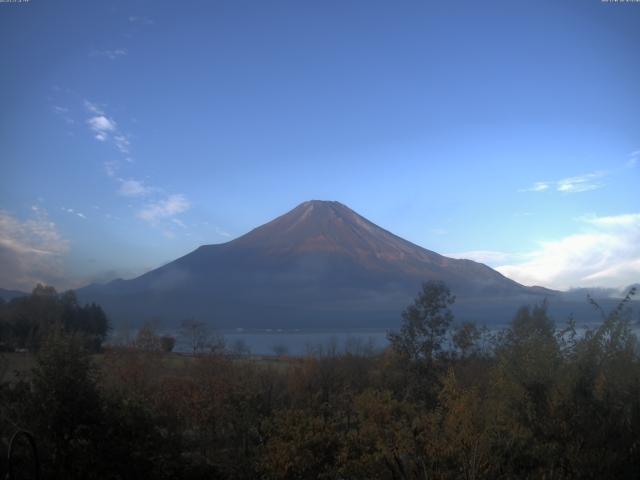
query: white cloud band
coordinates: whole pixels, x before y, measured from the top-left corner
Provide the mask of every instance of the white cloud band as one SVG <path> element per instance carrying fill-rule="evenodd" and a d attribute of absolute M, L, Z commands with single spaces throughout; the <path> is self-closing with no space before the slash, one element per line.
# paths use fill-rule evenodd
<path fill-rule="evenodd" d="M 630 284 L 640 281 L 640 212 L 613 216 L 589 217 L 580 219 L 588 230 L 556 240 L 541 243 L 540 249 L 524 254 L 521 261 L 513 261 L 499 265 L 496 269 L 508 277 L 526 285 L 538 285 L 559 289 L 567 289 L 573 287 L 606 287 L 621 288 Z"/>

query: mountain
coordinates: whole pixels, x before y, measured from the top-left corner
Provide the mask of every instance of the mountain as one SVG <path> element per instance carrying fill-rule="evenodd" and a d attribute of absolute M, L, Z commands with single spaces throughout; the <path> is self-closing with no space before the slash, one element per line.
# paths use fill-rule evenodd
<path fill-rule="evenodd" d="M 635 283 L 628 286 L 621 291 L 620 294 L 621 297 L 624 297 L 630 294 L 632 290 L 637 294 L 635 295 L 640 294 L 640 283 Z"/>
<path fill-rule="evenodd" d="M 0 299 L 7 301 L 9 301 L 15 298 L 26 296 L 30 295 L 29 294 L 24 292 L 13 290 L 9 290 L 1 288 L 0 289 Z"/>
<path fill-rule="evenodd" d="M 495 312 L 496 306 L 509 305 L 511 315 L 515 306 L 527 301 L 537 301 L 556 292 L 539 287 L 525 287 L 483 264 L 469 260 L 448 258 L 407 241 L 376 225 L 339 202 L 308 201 L 279 217 L 230 242 L 203 246 L 176 260 L 132 280 L 116 280 L 105 285 L 91 285 L 77 291 L 80 300 L 99 302 L 116 321 L 127 319 L 135 323 L 158 316 L 171 324 L 191 316 L 208 320 L 222 328 L 286 328 L 394 325 L 404 307 L 411 301 L 425 280 L 444 281 L 459 298 L 458 304 L 470 304 L 476 314 Z"/>

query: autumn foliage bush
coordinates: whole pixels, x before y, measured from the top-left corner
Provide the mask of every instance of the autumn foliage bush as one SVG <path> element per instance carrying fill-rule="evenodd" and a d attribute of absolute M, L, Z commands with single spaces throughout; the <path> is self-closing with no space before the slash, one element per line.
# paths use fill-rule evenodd
<path fill-rule="evenodd" d="M 640 357 L 628 307 L 630 296 L 613 312 L 604 315 L 600 326 L 578 336 L 573 320 L 557 327 L 549 318 L 545 304 L 519 309 L 508 329 L 492 333 L 456 323 L 447 311 L 451 297 L 444 285 L 429 285 L 406 313 L 404 328 L 390 338 L 390 347 L 377 355 L 357 348 L 343 353 L 331 348 L 308 357 L 265 363 L 218 352 L 194 357 L 169 356 L 132 349 L 110 351 L 96 364 L 77 343 L 63 336 L 53 337 L 44 345 L 29 388 L 16 383 L 0 388 L 3 408 L 17 424 L 33 432 L 42 448 L 46 478 L 150 478 L 297 479 L 529 479 L 637 478 L 640 460 Z"/>

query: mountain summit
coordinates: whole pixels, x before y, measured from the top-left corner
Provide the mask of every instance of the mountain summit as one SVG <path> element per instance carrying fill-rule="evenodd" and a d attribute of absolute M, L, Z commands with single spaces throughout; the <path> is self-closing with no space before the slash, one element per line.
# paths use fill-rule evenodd
<path fill-rule="evenodd" d="M 300 254 L 306 252 L 329 252 L 342 255 L 365 262 L 376 260 L 380 262 L 397 262 L 413 257 L 427 261 L 434 260 L 433 256 L 440 256 L 410 243 L 379 227 L 339 202 L 312 200 L 301 204 L 289 212 L 239 238 L 231 243 L 268 249 L 272 255 Z"/>
<path fill-rule="evenodd" d="M 79 290 L 80 298 L 100 302 L 114 317 L 142 320 L 152 317 L 163 317 L 168 321 L 176 321 L 189 316 L 205 318 L 222 327 L 259 327 L 263 328 L 373 325 L 390 319 L 397 320 L 398 314 L 419 289 L 421 282 L 434 279 L 445 282 L 459 298 L 510 298 L 540 295 L 540 290 L 522 286 L 485 265 L 470 260 L 452 259 L 413 244 L 376 225 L 339 202 L 314 200 L 302 203 L 289 212 L 227 243 L 202 246 L 181 258 L 132 280 L 118 280 L 105 285 L 93 285 Z"/>

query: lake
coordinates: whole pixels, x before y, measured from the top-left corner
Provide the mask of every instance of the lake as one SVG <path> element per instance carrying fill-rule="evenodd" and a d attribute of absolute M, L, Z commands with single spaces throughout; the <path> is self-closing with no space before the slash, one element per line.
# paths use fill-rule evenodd
<path fill-rule="evenodd" d="M 388 345 L 387 334 L 392 329 L 375 329 L 353 329 L 341 330 L 335 329 L 319 330 L 249 329 L 217 330 L 212 337 L 223 338 L 226 349 L 233 352 L 257 355 L 279 355 L 302 356 L 309 354 L 345 353 L 364 354 L 374 353 L 382 350 Z M 179 329 L 158 330 L 158 335 L 169 335 L 176 338 L 175 352 L 182 353 L 191 353 L 191 345 Z M 597 323 L 587 323 L 576 326 L 578 336 L 583 335 L 587 328 L 597 328 Z M 493 333 L 507 327 L 507 325 L 491 325 L 488 330 Z M 636 335 L 640 335 L 638 323 L 631 327 Z M 110 341 L 114 343 L 121 343 L 114 336 Z M 130 338 L 135 338 L 136 331 L 132 331 Z"/>
<path fill-rule="evenodd" d="M 302 356 L 310 353 L 341 352 L 349 351 L 355 353 L 373 352 L 384 349 L 388 344 L 386 337 L 387 330 L 378 329 L 338 330 L 270 330 L 225 330 L 218 332 L 223 337 L 226 348 L 235 351 L 247 350 L 253 355 L 283 355 Z M 191 350 L 188 343 L 178 332 L 174 332 L 177 342 L 174 351 L 187 353 Z"/>

